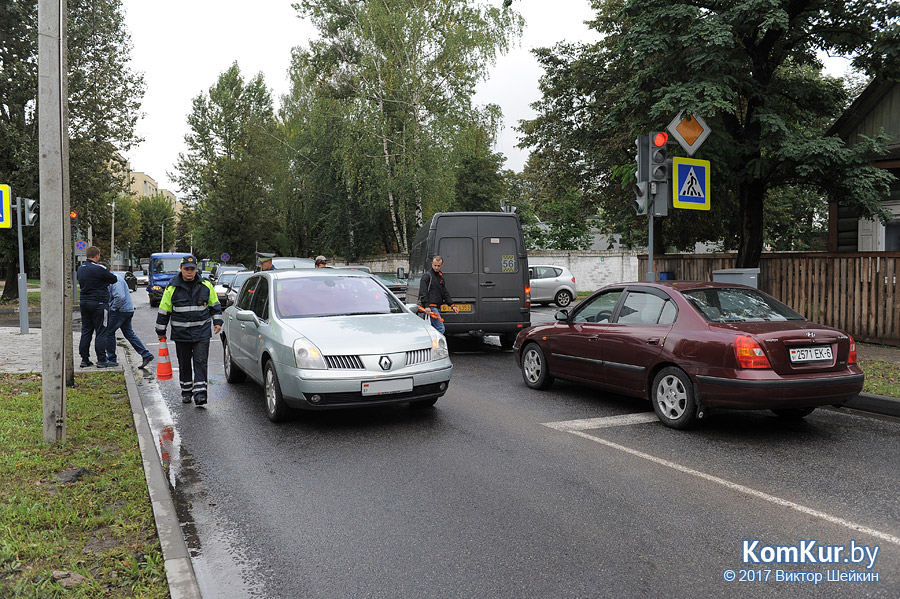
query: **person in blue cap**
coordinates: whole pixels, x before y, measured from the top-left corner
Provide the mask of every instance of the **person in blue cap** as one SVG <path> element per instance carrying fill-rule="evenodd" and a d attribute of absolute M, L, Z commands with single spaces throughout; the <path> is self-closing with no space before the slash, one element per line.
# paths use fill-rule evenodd
<path fill-rule="evenodd" d="M 180 273 L 172 278 L 162 296 L 157 317 L 156 331 L 160 341 L 166 338 L 167 328 L 171 321 L 171 338 L 175 343 L 179 369 L 179 377 L 183 404 L 193 402 L 199 407 L 207 403 L 208 360 L 210 337 L 220 332 L 223 323 L 222 310 L 213 286 L 198 274 L 197 260 L 192 254 L 181 259 Z"/>

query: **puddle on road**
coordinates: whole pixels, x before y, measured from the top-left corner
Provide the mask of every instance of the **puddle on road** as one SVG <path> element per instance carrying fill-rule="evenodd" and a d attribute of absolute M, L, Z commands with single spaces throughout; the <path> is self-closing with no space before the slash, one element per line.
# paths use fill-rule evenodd
<path fill-rule="evenodd" d="M 216 512 L 209 503 L 202 479 L 196 470 L 191 455 L 182 443 L 177 422 L 167 404 L 153 372 L 134 368 L 134 375 L 153 436 L 157 441 L 156 448 L 166 473 L 182 532 L 191 557 L 191 562 L 203 595 L 223 599 L 265 597 L 259 583 L 247 582 L 256 579 L 255 571 L 260 567 L 240 553 L 235 543 L 236 527 Z"/>

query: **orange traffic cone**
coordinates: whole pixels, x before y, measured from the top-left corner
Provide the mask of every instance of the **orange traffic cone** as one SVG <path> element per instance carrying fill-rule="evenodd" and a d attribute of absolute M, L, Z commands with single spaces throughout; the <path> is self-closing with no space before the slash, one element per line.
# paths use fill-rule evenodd
<path fill-rule="evenodd" d="M 170 380 L 173 376 L 173 372 L 170 360 L 168 347 L 165 338 L 161 338 L 159 345 L 159 354 L 157 364 L 157 380 Z"/>

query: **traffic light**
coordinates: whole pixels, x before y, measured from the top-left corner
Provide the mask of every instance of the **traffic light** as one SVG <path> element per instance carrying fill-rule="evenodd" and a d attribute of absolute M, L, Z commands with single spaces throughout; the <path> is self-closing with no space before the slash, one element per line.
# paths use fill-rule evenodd
<path fill-rule="evenodd" d="M 670 165 L 667 161 L 667 152 L 668 134 L 665 132 L 652 132 L 649 136 L 651 145 L 650 150 L 650 161 L 648 181 L 657 182 L 665 182 L 669 180 Z"/>
<path fill-rule="evenodd" d="M 634 174 L 634 178 L 638 181 L 649 181 L 650 169 L 650 135 L 638 135 L 636 140 L 634 140 L 634 144 L 637 148 L 637 155 L 635 159 L 637 163 L 637 170 Z"/>
<path fill-rule="evenodd" d="M 635 207 L 637 215 L 646 215 L 647 213 L 649 198 L 648 181 L 639 181 L 634 185 L 635 201 Z"/>
<path fill-rule="evenodd" d="M 24 204 L 24 211 L 23 226 L 32 226 L 37 218 L 37 200 L 24 198 L 22 200 Z"/>

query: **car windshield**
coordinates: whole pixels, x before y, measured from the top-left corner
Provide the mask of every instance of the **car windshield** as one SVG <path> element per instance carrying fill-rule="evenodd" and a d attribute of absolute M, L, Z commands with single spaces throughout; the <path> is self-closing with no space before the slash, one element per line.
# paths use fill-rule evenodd
<path fill-rule="evenodd" d="M 357 277 L 306 277 L 302 278 L 278 280 L 275 284 L 275 304 L 278 315 L 283 318 L 401 313 L 405 311 L 401 305 L 375 281 L 369 278 Z"/>
<path fill-rule="evenodd" d="M 801 320 L 805 318 L 784 304 L 753 289 L 733 288 L 708 288 L 684 291 L 682 293 L 699 312 L 710 322 L 747 322 Z"/>
<path fill-rule="evenodd" d="M 180 271 L 181 257 L 176 257 L 172 258 L 153 258 L 153 272 L 158 274 L 161 273 L 176 273 Z"/>
<path fill-rule="evenodd" d="M 231 277 L 231 281 L 229 286 L 235 290 L 239 290 L 245 281 L 254 273 L 252 272 L 241 272 L 237 273 L 228 273 Z"/>
<path fill-rule="evenodd" d="M 235 277 L 236 272 L 227 272 L 219 277 L 216 283 L 220 285 L 224 287 L 228 287 Z"/>

